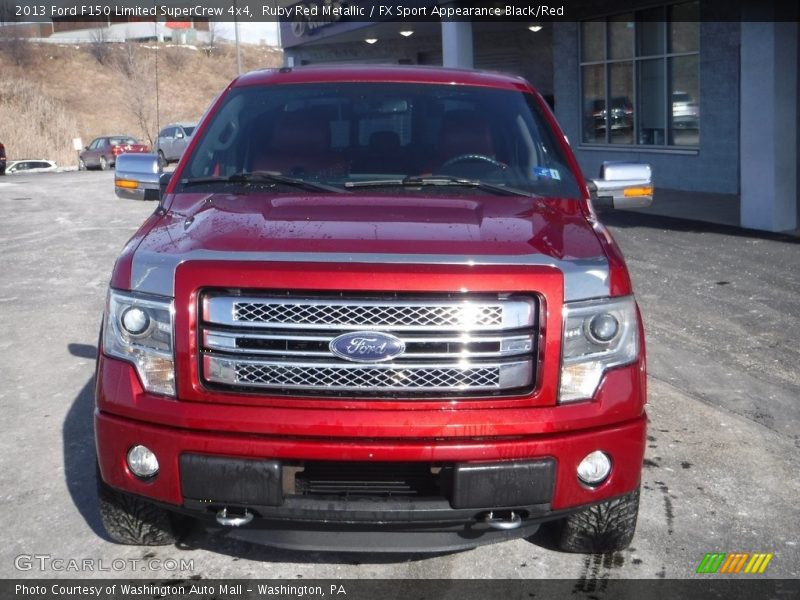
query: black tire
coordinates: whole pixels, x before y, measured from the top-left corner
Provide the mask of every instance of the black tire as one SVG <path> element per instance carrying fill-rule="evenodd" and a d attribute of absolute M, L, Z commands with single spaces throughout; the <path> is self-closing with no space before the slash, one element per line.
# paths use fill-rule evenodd
<path fill-rule="evenodd" d="M 101 155 L 99 162 L 99 169 L 105 171 L 108 167 L 108 163 L 105 157 Z"/>
<path fill-rule="evenodd" d="M 168 545 L 175 543 L 179 536 L 177 522 L 168 511 L 142 499 L 115 490 L 102 481 L 98 469 L 97 482 L 97 490 L 101 520 L 102 524 L 112 540 L 120 544 L 149 546 Z"/>
<path fill-rule="evenodd" d="M 568 516 L 552 524 L 555 546 L 564 552 L 582 553 L 606 553 L 624 550 L 629 545 L 634 536 L 637 520 L 639 504 L 639 488 L 632 493 L 595 505 Z"/>
<path fill-rule="evenodd" d="M 81 159 L 83 158 L 79 159 L 78 169 L 79 171 L 83 171 L 87 170 L 86 164 L 85 163 L 83 159 Z"/>
<path fill-rule="evenodd" d="M 162 150 L 159 150 L 158 152 L 159 166 L 163 168 L 164 167 L 168 166 L 169 163 L 166 158 Z"/>

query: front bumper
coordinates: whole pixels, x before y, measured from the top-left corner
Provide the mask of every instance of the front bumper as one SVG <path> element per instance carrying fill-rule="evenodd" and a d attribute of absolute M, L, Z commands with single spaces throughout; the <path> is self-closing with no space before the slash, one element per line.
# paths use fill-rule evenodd
<path fill-rule="evenodd" d="M 309 549 L 424 551 L 454 550 L 533 534 L 540 524 L 592 504 L 628 493 L 638 488 L 645 445 L 646 415 L 641 409 L 632 416 L 617 409 L 615 416 L 623 420 L 591 425 L 577 430 L 561 430 L 552 422 L 534 434 L 491 437 L 374 438 L 272 435 L 238 430 L 219 420 L 215 429 L 200 428 L 188 418 L 177 426 L 145 422 L 135 417 L 145 415 L 147 407 L 160 403 L 188 414 L 201 408 L 196 404 L 154 397 L 138 390 L 130 394 L 138 380 L 129 365 L 102 357 L 98 381 L 98 409 L 95 414 L 96 439 L 101 478 L 110 486 L 215 524 L 215 514 L 222 508 L 251 511 L 257 518 L 244 528 L 224 528 L 225 535 L 276 546 Z M 452 492 L 433 497 L 397 498 L 323 498 L 282 494 L 283 487 L 265 491 L 263 501 L 254 496 L 206 498 L 196 485 L 198 477 L 186 475 L 185 459 L 191 455 L 277 465 L 277 474 L 283 466 L 312 461 L 334 461 L 368 463 L 417 462 L 448 468 L 458 465 L 521 465 L 551 461 L 549 475 L 535 486 L 542 493 L 475 503 L 455 500 Z M 608 479 L 594 489 L 584 485 L 576 477 L 577 464 L 588 454 L 600 448 L 611 457 L 613 469 Z M 584 412 L 615 406 L 603 400 L 604 396 L 618 397 L 620 388 L 635 396 L 639 390 L 620 383 L 637 381 L 636 366 L 610 372 L 594 402 L 584 403 Z M 125 459 L 128 449 L 140 443 L 155 451 L 161 468 L 156 478 L 143 482 L 128 470 Z M 510 518 L 512 512 L 523 519 L 520 527 L 506 531 L 493 529 L 485 522 L 489 512 Z M 572 415 L 580 406 L 529 409 L 533 416 L 559 410 Z M 238 411 L 254 410 L 250 407 L 219 406 L 232 420 Z M 112 412 L 126 396 L 130 401 L 126 415 Z"/>

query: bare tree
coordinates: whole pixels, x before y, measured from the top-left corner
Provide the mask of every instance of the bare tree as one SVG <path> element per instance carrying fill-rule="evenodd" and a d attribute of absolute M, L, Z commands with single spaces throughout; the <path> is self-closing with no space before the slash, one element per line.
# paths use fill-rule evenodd
<path fill-rule="evenodd" d="M 29 63 L 31 56 L 31 44 L 28 39 L 18 35 L 11 34 L 0 36 L 0 50 L 8 56 L 15 65 L 22 67 Z"/>
<path fill-rule="evenodd" d="M 134 61 L 128 76 L 124 97 L 125 106 L 128 111 L 135 119 L 140 130 L 141 135 L 146 138 L 152 148 L 156 137 L 156 101 L 155 88 L 156 82 L 153 68 L 148 61 L 141 60 L 142 56 L 139 52 Z"/>
<path fill-rule="evenodd" d="M 127 39 L 125 43 L 121 45 L 120 53 L 117 56 L 116 65 L 118 69 L 125 77 L 130 79 L 135 72 L 140 50 L 140 46 L 137 42 Z"/>
<path fill-rule="evenodd" d="M 212 21 L 208 21 L 208 36 L 203 48 L 207 56 L 211 56 L 216 50 L 219 36 L 218 31 L 219 23 Z"/>
<path fill-rule="evenodd" d="M 18 23 L 18 18 L 13 11 L 11 4 L 3 2 L 0 5 L 0 50 L 8 56 L 15 65 L 20 66 L 24 66 L 30 61 L 31 47 L 30 41 L 25 37 L 23 32 Z"/>
<path fill-rule="evenodd" d="M 175 69 L 178 70 L 182 69 L 186 65 L 187 58 L 185 50 L 180 47 L 176 46 L 170 48 L 166 48 L 164 54 L 166 62 Z"/>
<path fill-rule="evenodd" d="M 101 64 L 106 64 L 111 53 L 111 47 L 109 47 L 107 30 L 101 27 L 92 31 L 88 49 L 91 55 Z"/>

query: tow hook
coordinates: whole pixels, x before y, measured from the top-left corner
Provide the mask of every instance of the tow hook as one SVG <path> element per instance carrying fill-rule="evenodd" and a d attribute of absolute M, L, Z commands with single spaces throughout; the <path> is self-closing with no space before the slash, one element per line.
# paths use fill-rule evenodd
<path fill-rule="evenodd" d="M 243 512 L 237 511 L 237 513 L 229 514 L 228 508 L 226 507 L 219 510 L 216 514 L 216 520 L 220 525 L 232 527 L 237 527 L 249 524 L 253 520 L 254 515 L 246 509 L 243 509 Z"/>
<path fill-rule="evenodd" d="M 497 513 L 490 511 L 484 515 L 483 521 L 490 527 L 497 530 L 512 530 L 522 526 L 522 520 L 521 516 L 513 511 L 504 511 L 501 513 Z"/>

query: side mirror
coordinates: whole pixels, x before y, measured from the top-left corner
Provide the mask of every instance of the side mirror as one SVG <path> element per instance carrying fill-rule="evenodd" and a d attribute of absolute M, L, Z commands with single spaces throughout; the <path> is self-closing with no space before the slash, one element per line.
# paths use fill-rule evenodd
<path fill-rule="evenodd" d="M 604 162 L 601 168 L 600 178 L 589 181 L 589 188 L 592 193 L 592 200 L 596 207 L 619 208 L 643 208 L 651 205 L 653 200 L 652 174 L 650 165 L 642 163 Z"/>
<path fill-rule="evenodd" d="M 175 133 L 175 139 L 183 139 L 184 137 L 184 136 L 183 132 L 179 132 L 181 131 Z"/>
<path fill-rule="evenodd" d="M 115 170 L 115 191 L 117 196 L 121 198 L 141 200 L 160 200 L 160 180 L 161 170 L 159 163 L 158 155 L 146 153 L 125 153 L 117 156 Z"/>
<path fill-rule="evenodd" d="M 161 173 L 159 177 L 159 197 L 160 199 L 164 197 L 166 192 L 166 189 L 170 182 L 173 174 L 172 171 L 168 173 Z"/>

